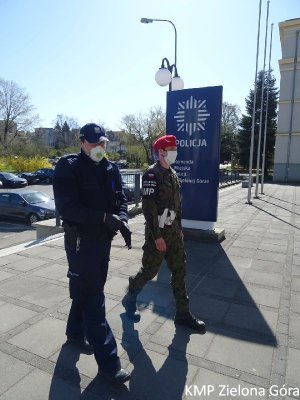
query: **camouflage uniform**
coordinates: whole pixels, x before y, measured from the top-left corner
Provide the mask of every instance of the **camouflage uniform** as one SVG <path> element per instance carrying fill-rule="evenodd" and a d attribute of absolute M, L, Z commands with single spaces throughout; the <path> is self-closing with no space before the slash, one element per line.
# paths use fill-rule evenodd
<path fill-rule="evenodd" d="M 143 251 L 142 266 L 139 272 L 133 277 L 129 277 L 129 290 L 132 292 L 139 292 L 147 282 L 155 277 L 158 272 L 163 259 L 165 259 L 172 274 L 171 282 L 178 312 L 183 313 L 188 312 L 189 307 L 185 284 L 186 264 L 186 257 L 182 235 L 180 186 L 178 178 L 175 171 L 171 167 L 165 170 L 159 162 L 149 167 L 143 176 L 143 190 L 142 205 L 144 216 L 146 221 L 145 234 L 145 243 L 143 247 Z M 175 219 L 171 225 L 166 225 L 162 228 L 159 227 L 158 216 L 162 215 L 166 208 L 172 210 L 176 213 Z M 166 252 L 161 252 L 156 249 L 155 240 L 161 237 L 165 240 L 167 248 Z"/>

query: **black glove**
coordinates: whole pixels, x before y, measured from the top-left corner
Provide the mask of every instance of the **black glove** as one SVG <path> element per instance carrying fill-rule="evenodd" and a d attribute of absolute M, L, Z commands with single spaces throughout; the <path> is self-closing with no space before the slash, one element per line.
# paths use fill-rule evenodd
<path fill-rule="evenodd" d="M 127 223 L 122 221 L 123 226 L 120 228 L 120 232 L 124 239 L 125 243 L 128 248 L 128 250 L 132 248 L 131 243 L 131 236 L 132 232 L 131 232 L 129 227 Z"/>
<path fill-rule="evenodd" d="M 105 217 L 105 223 L 109 228 L 111 231 L 116 232 L 120 230 L 123 226 L 123 223 L 117 215 L 113 214 L 109 214 L 107 213 Z"/>
<path fill-rule="evenodd" d="M 117 215 L 113 214 L 109 214 L 107 213 L 104 221 L 105 223 L 109 228 L 111 230 L 114 232 L 120 231 L 120 232 L 124 239 L 125 243 L 129 250 L 130 248 L 131 250 L 131 232 L 129 227 L 127 223 L 121 220 Z"/>

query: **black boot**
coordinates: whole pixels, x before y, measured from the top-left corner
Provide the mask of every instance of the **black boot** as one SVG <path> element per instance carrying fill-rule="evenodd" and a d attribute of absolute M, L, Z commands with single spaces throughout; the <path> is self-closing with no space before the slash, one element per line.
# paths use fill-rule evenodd
<path fill-rule="evenodd" d="M 119 385 L 123 384 L 129 380 L 130 380 L 131 374 L 130 372 L 120 367 L 116 372 L 111 373 L 103 372 L 99 371 L 98 375 L 103 377 L 110 382 L 114 384 Z"/>
<path fill-rule="evenodd" d="M 127 294 L 124 296 L 122 300 L 122 304 L 125 308 L 127 317 L 135 322 L 139 322 L 140 320 L 140 314 L 136 307 L 136 301 L 138 293 L 139 292 L 135 292 L 128 290 Z"/>
<path fill-rule="evenodd" d="M 176 312 L 174 323 L 179 325 L 183 325 L 195 330 L 202 334 L 206 333 L 206 327 L 204 322 L 198 319 L 194 316 L 188 311 L 183 313 Z"/>

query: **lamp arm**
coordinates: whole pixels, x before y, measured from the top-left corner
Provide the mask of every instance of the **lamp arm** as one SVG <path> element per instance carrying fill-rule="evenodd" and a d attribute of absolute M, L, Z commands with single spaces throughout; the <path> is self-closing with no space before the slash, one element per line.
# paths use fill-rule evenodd
<path fill-rule="evenodd" d="M 177 31 L 175 25 L 172 21 L 165 19 L 151 19 L 154 21 L 168 22 L 173 26 L 175 34 L 175 51 L 174 64 L 177 65 Z"/>
<path fill-rule="evenodd" d="M 167 68 L 171 73 L 172 74 L 173 74 L 173 70 L 175 71 L 175 75 L 173 76 L 178 77 L 178 74 L 176 65 L 174 64 L 171 65 L 168 59 L 166 58 L 164 58 L 162 59 L 161 68 L 165 68 L 165 62 L 167 66 Z"/>
<path fill-rule="evenodd" d="M 171 66 L 169 60 L 166 58 L 164 58 L 162 59 L 161 68 L 165 68 L 165 63 L 167 64 L 167 68 L 169 71 Z"/>

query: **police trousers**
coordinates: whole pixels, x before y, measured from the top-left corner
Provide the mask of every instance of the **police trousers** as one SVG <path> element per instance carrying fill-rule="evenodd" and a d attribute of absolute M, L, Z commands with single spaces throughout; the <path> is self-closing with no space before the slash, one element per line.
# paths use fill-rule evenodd
<path fill-rule="evenodd" d="M 79 249 L 71 248 L 65 244 L 65 247 L 69 265 L 70 291 L 70 295 L 72 302 L 67 324 L 66 336 L 81 339 L 86 336 L 90 344 L 93 346 L 95 359 L 101 371 L 110 373 L 116 371 L 120 366 L 120 362 L 117 352 L 117 345 L 114 336 L 106 319 L 105 306 L 104 286 L 106 281 L 111 243 L 111 239 L 110 240 L 94 241 L 81 242 Z"/>
<path fill-rule="evenodd" d="M 166 252 L 161 252 L 157 250 L 149 228 L 146 225 L 145 230 L 145 243 L 143 247 L 142 267 L 136 275 L 129 278 L 129 290 L 133 292 L 139 292 L 149 280 L 153 279 L 157 274 L 164 258 L 166 260 L 168 267 L 171 272 L 171 283 L 176 304 L 176 308 L 179 313 L 186 313 L 189 309 L 189 302 L 186 290 L 185 280 L 186 270 L 186 254 L 184 248 L 184 243 L 181 234 L 181 230 L 176 220 L 172 225 L 161 229 L 162 236 L 166 243 L 167 248 Z"/>

